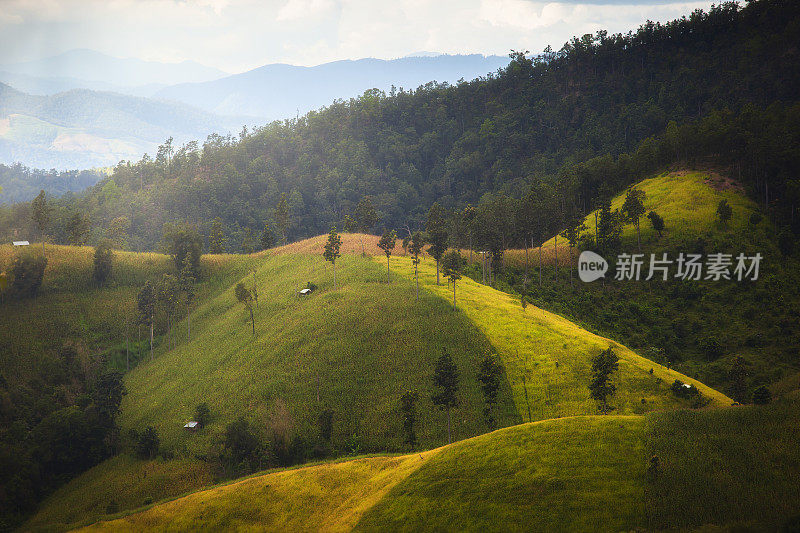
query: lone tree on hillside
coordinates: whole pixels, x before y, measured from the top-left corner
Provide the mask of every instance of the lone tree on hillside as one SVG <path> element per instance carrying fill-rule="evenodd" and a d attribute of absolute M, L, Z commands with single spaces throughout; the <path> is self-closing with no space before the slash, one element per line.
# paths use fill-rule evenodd
<path fill-rule="evenodd" d="M 414 389 L 406 391 L 400 398 L 400 408 L 403 418 L 403 428 L 405 435 L 405 442 L 413 449 L 417 444 L 417 438 L 415 430 L 416 412 L 416 403 L 418 399 L 418 392 Z"/>
<path fill-rule="evenodd" d="M 137 303 L 139 314 L 139 319 L 140 323 L 150 324 L 150 349 L 151 361 L 153 357 L 154 318 L 156 301 L 156 292 L 152 281 L 147 280 L 137 296 Z"/>
<path fill-rule="evenodd" d="M 654 211 L 650 211 L 647 217 L 650 221 L 653 228 L 658 234 L 659 238 L 662 237 L 665 228 L 665 224 L 663 218 Z"/>
<path fill-rule="evenodd" d="M 108 279 L 112 271 L 112 264 L 113 254 L 109 241 L 104 241 L 95 248 L 93 260 L 93 280 L 101 286 Z"/>
<path fill-rule="evenodd" d="M 726 200 L 724 199 L 719 202 L 716 212 L 717 217 L 722 225 L 727 225 L 732 216 L 732 209 Z"/>
<path fill-rule="evenodd" d="M 456 365 L 449 353 L 445 349 L 440 357 L 437 359 L 433 379 L 433 384 L 438 390 L 432 397 L 432 403 L 442 409 L 446 409 L 448 420 L 448 443 L 452 443 L 451 420 L 451 408 L 454 408 L 457 404 L 456 394 L 458 389 L 459 375 Z"/>
<path fill-rule="evenodd" d="M 412 262 L 414 264 L 415 270 L 416 298 L 418 301 L 419 297 L 418 267 L 420 263 L 420 257 L 425 241 L 425 237 L 421 232 L 417 231 L 412 235 L 409 250 L 413 257 Z"/>
<path fill-rule="evenodd" d="M 378 246 L 383 250 L 387 257 L 387 285 L 390 281 L 389 274 L 390 274 L 389 263 L 390 256 L 392 251 L 395 247 L 397 238 L 394 230 L 386 230 L 383 234 L 378 243 Z"/>
<path fill-rule="evenodd" d="M 209 237 L 209 253 L 214 254 L 219 254 L 224 253 L 225 247 L 225 238 L 221 219 L 217 217 L 212 221 L 211 234 Z"/>
<path fill-rule="evenodd" d="M 496 404 L 500 385 L 501 372 L 501 368 L 494 355 L 487 353 L 481 361 L 477 377 L 481 385 L 485 401 L 485 405 L 483 414 L 488 427 L 492 428 L 495 427 L 496 421 L 494 414 L 494 408 Z"/>
<path fill-rule="evenodd" d="M 378 217 L 377 213 L 369 196 L 364 196 L 359 201 L 355 209 L 354 218 L 355 227 L 359 232 L 366 233 L 370 231 L 373 226 L 377 223 Z M 364 247 L 363 237 L 360 237 L 360 241 L 362 246 L 362 256 L 366 255 Z"/>
<path fill-rule="evenodd" d="M 326 261 L 332 262 L 334 273 L 334 288 L 336 288 L 336 259 L 341 256 L 340 250 L 342 242 L 340 235 L 336 232 L 335 228 L 332 228 L 329 234 L 324 250 L 323 255 Z"/>
<path fill-rule="evenodd" d="M 601 352 L 592 359 L 592 380 L 589 386 L 591 397 L 597 401 L 599 408 L 604 415 L 612 408 L 609 405 L 608 400 L 615 394 L 616 388 L 611 379 L 611 374 L 618 369 L 618 357 L 610 346 L 609 348 Z"/>
<path fill-rule="evenodd" d="M 568 242 L 571 250 L 576 249 L 578 245 L 582 231 L 586 229 L 583 217 L 577 209 L 575 209 L 568 215 L 566 223 L 567 225 L 565 229 L 560 233 Z M 571 257 L 569 257 L 570 267 L 570 283 L 572 286 L 573 280 L 574 262 Z"/>
<path fill-rule="evenodd" d="M 239 282 L 235 288 L 235 293 L 237 300 L 245 305 L 250 314 L 253 335 L 255 336 L 254 316 L 253 309 L 253 300 L 251 292 L 246 288 L 242 282 Z"/>
<path fill-rule="evenodd" d="M 456 284 L 457 280 L 461 279 L 461 271 L 463 263 L 463 259 L 459 252 L 455 250 L 452 250 L 444 256 L 442 261 L 444 273 L 445 275 L 453 285 L 453 307 L 456 311 Z"/>
<path fill-rule="evenodd" d="M 437 285 L 440 285 L 440 262 L 447 249 L 447 242 L 448 238 L 447 227 L 447 217 L 443 210 L 436 201 L 431 207 L 428 214 L 426 227 L 430 244 L 429 252 L 436 262 L 437 272 Z"/>
<path fill-rule="evenodd" d="M 196 279 L 194 273 L 191 262 L 191 258 L 188 254 L 184 259 L 183 267 L 181 270 L 179 275 L 180 289 L 184 292 L 186 300 L 187 316 L 187 340 L 191 341 L 191 314 L 190 316 L 191 305 L 195 297 L 195 283 Z"/>
<path fill-rule="evenodd" d="M 640 233 L 640 219 L 646 212 L 644 205 L 645 193 L 641 190 L 634 188 L 628 189 L 628 191 L 621 210 L 627 221 L 632 223 L 635 225 L 637 232 L 637 246 L 640 252 L 641 250 Z"/>
<path fill-rule="evenodd" d="M 44 255 L 37 255 L 30 252 L 20 254 L 14 257 L 9 271 L 11 280 L 10 285 L 10 292 L 17 297 L 22 298 L 35 296 L 41 286 L 44 274 L 48 261 Z"/>
<path fill-rule="evenodd" d="M 51 209 L 47 202 L 46 195 L 44 190 L 40 190 L 40 192 L 31 203 L 32 218 L 39 231 L 42 244 L 43 252 L 45 245 L 45 233 L 50 224 L 51 214 Z"/>

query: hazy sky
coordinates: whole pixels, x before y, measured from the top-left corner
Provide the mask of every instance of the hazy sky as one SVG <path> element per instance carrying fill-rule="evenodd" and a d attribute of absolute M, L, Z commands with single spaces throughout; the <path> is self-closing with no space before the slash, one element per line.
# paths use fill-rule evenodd
<path fill-rule="evenodd" d="M 171 62 L 190 59 L 234 73 L 272 62 L 313 65 L 335 60 L 367 57 L 394 58 L 417 52 L 507 54 L 512 49 L 540 52 L 548 43 L 557 49 L 572 36 L 607 29 L 613 32 L 632 30 L 648 19 L 664 21 L 688 14 L 696 8 L 708 9 L 712 2 L 594 0 L 551 2 L 515 0 L 264 0 L 0 0 L 0 64 L 41 58 L 77 48 L 88 48 L 119 57 L 130 57 Z"/>

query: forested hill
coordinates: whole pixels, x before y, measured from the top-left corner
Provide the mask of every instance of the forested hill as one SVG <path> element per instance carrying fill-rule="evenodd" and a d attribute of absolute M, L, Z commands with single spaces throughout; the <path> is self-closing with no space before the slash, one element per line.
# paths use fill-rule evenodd
<path fill-rule="evenodd" d="M 741 177 L 754 190 L 769 187 L 779 198 L 783 182 L 798 163 L 784 143 L 797 142 L 796 125 L 789 120 L 800 91 L 800 17 L 795 1 L 761 0 L 741 6 L 730 2 L 662 25 L 649 23 L 626 35 L 602 32 L 573 39 L 560 49 L 532 57 L 516 52 L 507 68 L 496 75 L 453 86 L 429 84 L 412 91 L 385 94 L 376 90 L 291 121 L 273 123 L 235 138 L 213 136 L 199 149 L 162 150 L 162 158 L 118 165 L 113 175 L 77 200 L 62 201 L 62 212 L 79 209 L 90 217 L 97 239 L 112 219 L 124 216 L 131 220 L 131 243 L 142 249 L 156 246 L 166 222 L 189 221 L 208 233 L 212 218 L 221 217 L 231 251 L 237 251 L 247 230 L 257 234 L 272 218 L 283 193 L 292 216 L 289 240 L 320 233 L 341 222 L 363 196 L 370 195 L 380 217 L 376 227 L 417 227 L 434 201 L 451 209 L 478 202 L 487 191 L 522 196 L 533 182 L 555 183 L 562 178 L 557 194 L 585 208 L 595 201 L 604 181 L 616 190 L 644 171 L 681 159 L 710 157 L 743 170 Z M 5 214 L 7 227 L 25 225 L 24 206 Z M 54 227 L 56 239 L 66 238 Z M 621 160 L 610 159 L 629 151 Z"/>

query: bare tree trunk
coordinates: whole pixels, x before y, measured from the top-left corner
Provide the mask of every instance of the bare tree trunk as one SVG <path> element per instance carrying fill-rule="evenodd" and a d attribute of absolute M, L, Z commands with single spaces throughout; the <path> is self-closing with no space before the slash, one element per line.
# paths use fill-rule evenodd
<path fill-rule="evenodd" d="M 251 317 L 252 331 L 254 337 L 255 335 L 254 317 L 253 312 L 252 305 L 249 310 L 250 312 Z"/>
<path fill-rule="evenodd" d="M 416 299 L 419 300 L 419 290 L 418 271 L 418 266 L 419 265 L 415 264 L 415 274 L 416 294 Z"/>
<path fill-rule="evenodd" d="M 334 279 L 334 289 L 336 289 L 336 273 L 335 260 L 333 261 Z"/>
<path fill-rule="evenodd" d="M 390 284 L 390 260 L 388 254 L 387 257 L 387 284 Z"/>

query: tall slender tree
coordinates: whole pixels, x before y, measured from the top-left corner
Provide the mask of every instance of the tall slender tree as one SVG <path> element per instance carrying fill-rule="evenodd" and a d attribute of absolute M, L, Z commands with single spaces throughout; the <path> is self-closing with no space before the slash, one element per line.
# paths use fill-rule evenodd
<path fill-rule="evenodd" d="M 379 241 L 378 245 L 384 252 L 387 258 L 387 284 L 390 283 L 390 258 L 392 250 L 395 248 L 397 239 L 396 234 L 394 230 L 386 230 Z"/>
<path fill-rule="evenodd" d="M 440 285 L 440 263 L 443 256 L 447 249 L 447 242 L 448 238 L 447 229 L 447 218 L 445 212 L 436 201 L 431 207 L 428 213 L 426 227 L 430 244 L 429 252 L 436 262 L 437 274 L 437 285 Z"/>
<path fill-rule="evenodd" d="M 461 271 L 463 263 L 463 259 L 460 253 L 456 250 L 452 250 L 443 257 L 442 262 L 444 273 L 453 287 L 453 309 L 456 310 L 456 284 L 457 280 L 461 279 Z"/>
<path fill-rule="evenodd" d="M 448 420 L 448 443 L 452 443 L 451 414 L 451 409 L 457 406 L 458 403 L 456 395 L 459 385 L 459 374 L 456 364 L 445 348 L 442 355 L 437 359 L 433 379 L 434 386 L 437 390 L 432 397 L 433 404 L 446 411 Z"/>
<path fill-rule="evenodd" d="M 340 250 L 342 242 L 341 236 L 337 233 L 335 228 L 332 228 L 330 232 L 324 249 L 323 256 L 325 260 L 331 262 L 333 266 L 334 276 L 334 289 L 336 289 L 336 259 L 341 256 Z"/>
<path fill-rule="evenodd" d="M 45 190 L 40 190 L 40 192 L 31 203 L 31 211 L 33 220 L 39 232 L 42 243 L 43 253 L 45 249 L 46 231 L 50 224 L 51 216 L 51 209 L 47 202 Z"/>
<path fill-rule="evenodd" d="M 362 233 L 368 233 L 378 221 L 378 216 L 371 199 L 369 196 L 364 196 L 359 201 L 356 207 L 354 215 L 355 226 L 358 231 Z M 362 248 L 362 256 L 366 256 L 364 245 L 363 236 L 360 236 L 360 240 Z"/>
<path fill-rule="evenodd" d="M 412 262 L 414 264 L 415 270 L 416 300 L 419 299 L 419 266 L 421 260 L 420 255 L 422 252 L 423 247 L 425 243 L 425 238 L 423 233 L 417 231 L 412 236 L 409 250 L 413 257 Z"/>
<path fill-rule="evenodd" d="M 237 301 L 244 304 L 246 308 L 249 312 L 252 326 L 252 333 L 254 337 L 256 335 L 254 321 L 253 300 L 251 292 L 245 287 L 243 282 L 239 282 L 235 288 L 235 294 Z"/>
<path fill-rule="evenodd" d="M 640 218 L 645 215 L 646 210 L 644 205 L 644 201 L 646 196 L 645 192 L 640 189 L 632 187 L 627 192 L 621 211 L 627 221 L 635 225 L 637 233 L 637 247 L 640 253 L 641 251 L 640 228 Z"/>

